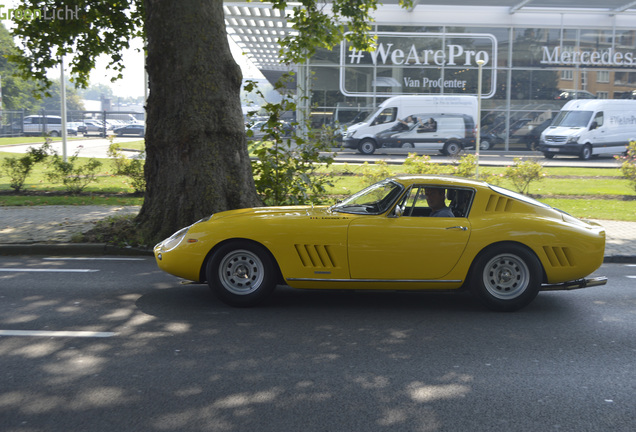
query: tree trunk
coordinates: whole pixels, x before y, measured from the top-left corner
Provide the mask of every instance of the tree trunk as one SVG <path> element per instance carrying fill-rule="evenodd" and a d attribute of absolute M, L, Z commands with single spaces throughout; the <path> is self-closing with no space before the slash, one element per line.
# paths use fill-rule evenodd
<path fill-rule="evenodd" d="M 169 1 L 161 0 L 145 0 L 146 18 L 147 54 L 146 67 L 149 78 L 149 96 L 146 109 L 146 151 L 145 174 L 147 185 L 144 203 L 137 220 L 146 239 L 151 242 L 159 241 L 177 230 L 213 213 L 229 209 L 257 206 L 259 202 L 255 189 L 247 147 L 240 101 L 242 74 L 230 51 L 225 27 L 222 1 L 192 0 Z"/>

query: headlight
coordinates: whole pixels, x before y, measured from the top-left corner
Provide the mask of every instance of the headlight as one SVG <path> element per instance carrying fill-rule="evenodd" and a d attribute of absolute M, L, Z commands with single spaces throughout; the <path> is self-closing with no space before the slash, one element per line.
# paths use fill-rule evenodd
<path fill-rule="evenodd" d="M 568 137 L 567 143 L 569 144 L 573 144 L 578 143 L 578 139 L 581 137 L 578 135 L 576 135 L 569 138 Z"/>
<path fill-rule="evenodd" d="M 186 227 L 176 232 L 172 236 L 165 240 L 161 244 L 161 251 L 164 252 L 169 251 L 173 249 L 178 246 L 183 239 L 187 233 L 190 227 Z"/>

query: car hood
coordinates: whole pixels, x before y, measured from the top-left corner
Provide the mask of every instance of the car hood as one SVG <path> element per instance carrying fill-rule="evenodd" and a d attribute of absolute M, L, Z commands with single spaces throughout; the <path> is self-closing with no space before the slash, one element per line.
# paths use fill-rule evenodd
<path fill-rule="evenodd" d="M 285 218 L 319 218 L 348 219 L 354 215 L 331 212 L 328 206 L 278 206 L 276 207 L 267 207 L 249 208 L 225 211 L 214 214 L 208 219 L 211 221 L 216 221 L 229 218 L 258 218 L 262 219 Z"/>

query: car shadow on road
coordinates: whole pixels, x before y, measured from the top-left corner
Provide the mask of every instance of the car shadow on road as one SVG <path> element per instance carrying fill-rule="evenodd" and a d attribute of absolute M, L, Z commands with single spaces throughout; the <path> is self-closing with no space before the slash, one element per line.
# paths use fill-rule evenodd
<path fill-rule="evenodd" d="M 309 315 L 319 315 L 327 310 L 331 313 L 392 313 L 398 310 L 401 314 L 430 315 L 440 314 L 446 317 L 456 314 L 491 314 L 495 315 L 508 314 L 490 311 L 468 292 L 415 292 L 393 291 L 299 290 L 280 285 L 269 298 L 260 305 L 252 308 L 236 308 L 228 306 L 215 297 L 205 284 L 192 284 L 157 290 L 144 295 L 137 300 L 136 305 L 144 313 L 161 318 L 186 320 L 224 314 L 241 315 L 245 314 L 294 313 L 301 313 Z M 562 313 L 567 302 L 559 296 L 540 294 L 534 302 L 515 314 L 536 313 Z"/>

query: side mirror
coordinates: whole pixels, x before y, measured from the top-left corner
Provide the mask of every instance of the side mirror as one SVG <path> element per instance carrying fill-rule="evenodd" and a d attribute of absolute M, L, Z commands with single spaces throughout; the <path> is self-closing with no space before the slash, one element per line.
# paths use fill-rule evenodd
<path fill-rule="evenodd" d="M 398 205 L 394 208 L 393 217 L 394 217 L 398 218 L 402 216 L 404 212 L 404 208 L 402 206 Z"/>
<path fill-rule="evenodd" d="M 598 128 L 598 123 L 595 121 L 594 120 L 590 126 L 589 130 L 593 130 L 597 128 Z"/>

